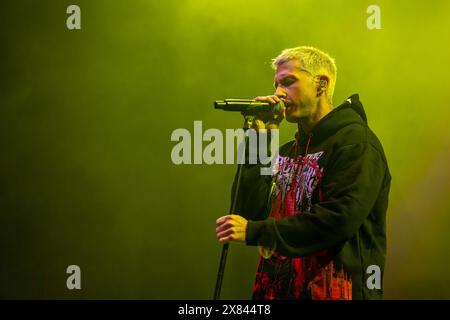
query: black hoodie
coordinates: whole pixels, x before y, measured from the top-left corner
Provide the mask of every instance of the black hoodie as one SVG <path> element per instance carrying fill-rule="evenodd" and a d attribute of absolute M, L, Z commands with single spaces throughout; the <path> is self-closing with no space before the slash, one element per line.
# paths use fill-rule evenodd
<path fill-rule="evenodd" d="M 315 125 L 310 134 L 298 133 L 295 140 L 280 147 L 276 168 L 278 171 L 272 176 L 261 176 L 259 165 L 244 165 L 238 199 L 237 212 L 248 219 L 246 238 L 247 245 L 259 245 L 261 254 L 253 294 L 253 299 L 381 299 L 383 290 L 382 281 L 386 250 L 386 213 L 391 178 L 382 145 L 368 126 L 366 115 L 357 95 L 353 95 L 341 105 L 330 112 Z"/>

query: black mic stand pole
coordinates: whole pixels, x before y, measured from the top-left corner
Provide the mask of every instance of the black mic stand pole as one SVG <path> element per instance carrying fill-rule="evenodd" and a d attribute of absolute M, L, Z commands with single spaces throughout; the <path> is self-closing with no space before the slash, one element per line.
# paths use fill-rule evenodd
<path fill-rule="evenodd" d="M 240 161 L 238 164 L 236 176 L 237 176 L 236 186 L 233 195 L 230 209 L 229 214 L 235 214 L 235 209 L 239 192 L 241 180 L 243 162 L 245 162 L 246 156 L 245 158 L 248 139 L 247 131 L 251 126 L 254 116 L 246 115 L 243 111 L 242 114 L 244 117 L 244 123 L 243 127 L 244 131 L 244 151 L 243 153 L 244 161 Z M 220 295 L 223 279 L 226 262 L 228 252 L 229 248 L 229 243 L 225 243 L 222 247 L 222 251 L 216 280 L 216 284 L 214 294 L 214 300 L 220 300 Z"/>

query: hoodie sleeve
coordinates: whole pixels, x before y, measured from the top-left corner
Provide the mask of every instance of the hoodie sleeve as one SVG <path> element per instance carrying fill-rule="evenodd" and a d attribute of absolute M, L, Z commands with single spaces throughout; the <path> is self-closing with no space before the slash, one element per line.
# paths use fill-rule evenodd
<path fill-rule="evenodd" d="M 249 158 L 251 152 L 256 160 L 258 157 L 260 144 L 258 139 L 257 147 L 256 149 L 251 149 L 247 144 L 245 155 L 245 161 L 242 166 L 241 181 L 237 196 L 236 206 L 233 213 L 238 214 L 249 220 L 263 220 L 267 218 L 268 212 L 268 204 L 272 179 L 272 175 L 261 175 L 261 168 L 267 168 L 267 165 L 263 165 L 260 163 L 254 164 L 250 164 Z M 231 192 L 231 203 L 233 199 L 236 190 L 238 177 L 236 172 Z M 260 132 L 258 136 L 259 139 L 263 138 L 268 140 L 267 145 L 268 147 L 270 144 L 271 135 L 266 136 L 267 133 L 262 133 Z M 282 149 L 290 146 L 294 142 L 291 142 L 281 147 Z M 266 150 L 266 154 L 270 154 L 270 149 Z"/>
<path fill-rule="evenodd" d="M 386 170 L 386 165 L 379 151 L 368 143 L 359 143 L 342 147 L 336 151 L 335 155 L 330 160 L 331 165 L 326 170 L 322 183 L 323 201 L 313 205 L 310 212 L 305 212 L 279 220 L 275 220 L 270 218 L 262 221 L 249 221 L 247 227 L 246 241 L 248 245 L 259 245 L 273 249 L 283 255 L 291 257 L 306 256 L 336 246 L 353 237 L 369 214 L 376 201 L 377 197 L 382 186 Z"/>
<path fill-rule="evenodd" d="M 269 193 L 271 178 L 270 176 L 264 176 L 260 174 L 261 165 L 243 165 L 242 168 L 241 183 L 237 195 L 236 207 L 235 208 L 234 213 L 238 214 L 247 219 L 254 220 L 262 220 L 267 218 L 267 204 Z M 233 201 L 233 197 L 236 191 L 237 183 L 237 173 L 236 173 L 232 187 L 231 194 L 231 202 Z"/>

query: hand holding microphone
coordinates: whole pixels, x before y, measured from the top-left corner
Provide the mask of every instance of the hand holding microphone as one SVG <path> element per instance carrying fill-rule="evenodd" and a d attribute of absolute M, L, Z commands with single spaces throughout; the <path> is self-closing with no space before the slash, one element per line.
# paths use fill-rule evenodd
<path fill-rule="evenodd" d="M 271 106 L 278 104 L 280 105 L 278 112 L 271 113 L 269 117 L 265 114 L 256 115 L 252 124 L 252 128 L 256 130 L 263 129 L 271 130 L 272 129 L 278 129 L 281 122 L 285 116 L 285 107 L 283 101 L 279 97 L 275 95 L 269 96 L 258 96 L 253 100 L 258 101 L 268 102 Z"/>
<path fill-rule="evenodd" d="M 215 101 L 214 105 L 216 109 L 221 109 L 227 111 L 236 111 L 240 112 L 244 115 L 250 115 L 255 117 L 252 124 L 252 128 L 256 130 L 263 129 L 277 129 L 280 123 L 284 118 L 285 107 L 283 101 L 275 95 L 270 96 L 259 96 L 252 100 L 246 99 L 228 99 Z"/>

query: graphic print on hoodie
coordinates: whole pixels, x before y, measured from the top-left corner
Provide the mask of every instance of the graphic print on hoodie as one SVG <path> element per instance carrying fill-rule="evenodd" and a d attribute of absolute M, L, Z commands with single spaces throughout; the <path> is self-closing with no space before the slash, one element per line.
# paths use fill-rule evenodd
<path fill-rule="evenodd" d="M 257 167 L 250 165 L 245 166 L 237 208 L 248 221 L 246 237 L 247 244 L 260 247 L 260 255 L 253 292 L 253 299 L 381 299 L 383 290 L 366 287 L 366 269 L 375 264 L 383 271 L 386 251 L 385 218 L 391 179 L 381 143 L 367 125 L 367 118 L 357 95 L 353 95 L 344 103 L 322 118 L 309 135 L 302 132 L 292 141 L 281 147 L 272 179 L 260 175 Z"/>
<path fill-rule="evenodd" d="M 274 251 L 267 261 L 260 257 L 253 293 L 254 299 L 295 299 L 308 298 L 316 300 L 347 300 L 351 299 L 352 283 L 345 271 L 335 272 L 333 265 L 333 260 L 328 258 L 326 252 L 308 257 L 290 259 Z M 308 154 L 294 158 L 287 156 L 278 156 L 275 166 L 275 192 L 271 210 L 269 216 L 275 219 L 281 219 L 285 217 L 301 214 L 303 206 L 307 211 L 311 210 L 313 193 L 322 178 L 323 170 L 319 165 L 318 161 L 324 152 L 320 151 L 313 154 Z"/>

